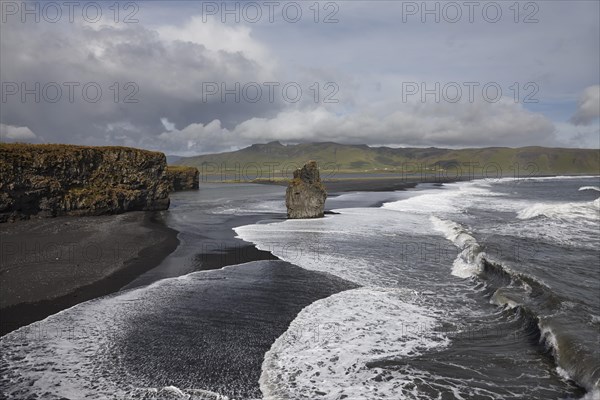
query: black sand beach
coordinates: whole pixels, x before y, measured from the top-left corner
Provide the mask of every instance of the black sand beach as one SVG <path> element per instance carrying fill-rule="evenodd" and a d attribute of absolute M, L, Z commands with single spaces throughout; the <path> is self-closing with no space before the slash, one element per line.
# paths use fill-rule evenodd
<path fill-rule="evenodd" d="M 260 398 L 259 381 L 264 354 L 278 337 L 283 334 L 301 309 L 317 300 L 357 286 L 332 275 L 309 271 L 283 261 L 257 261 L 205 273 L 187 275 L 185 284 L 173 285 L 167 290 L 154 289 L 160 296 L 160 304 L 129 312 L 132 317 L 122 329 L 112 351 L 119 357 L 119 366 L 138 386 L 157 387 L 172 385 L 183 389 L 197 386 L 201 382 L 203 388 L 238 399 Z M 296 332 L 307 337 L 314 334 L 314 327 L 306 327 L 306 332 Z"/>
<path fill-rule="evenodd" d="M 87 217 L 63 217 L 22 221 L 0 225 L 0 236 L 2 243 L 0 282 L 2 289 L 0 297 L 0 334 L 4 334 L 79 303 L 117 291 L 145 285 L 164 278 L 201 270 L 217 269 L 226 266 L 261 260 L 279 260 L 269 252 L 258 250 L 252 245 L 235 238 L 233 227 L 255 223 L 263 219 L 284 219 L 285 215 L 264 214 L 223 216 L 215 219 L 208 215 L 202 217 L 201 223 L 205 226 L 201 234 L 191 238 L 197 245 L 193 255 L 193 268 L 185 271 L 172 271 L 167 267 L 157 268 L 166 257 L 176 249 L 179 243 L 176 230 L 167 227 L 161 213 L 131 212 L 122 215 Z M 372 180 L 360 179 L 346 179 L 326 182 L 330 194 L 354 191 L 384 191 L 403 190 L 414 187 L 416 183 L 398 179 L 381 178 Z M 234 188 L 238 184 L 221 184 Z M 196 196 L 195 192 L 181 196 Z"/>
<path fill-rule="evenodd" d="M 1 335 L 13 330 L 84 301 L 116 291 L 144 272 L 156 266 L 178 246 L 177 232 L 164 224 L 160 213 L 146 212 L 132 212 L 119 215 L 88 217 L 61 217 L 0 224 L 1 254 L 0 281 L 1 288 L 0 305 Z"/>
<path fill-rule="evenodd" d="M 2 265 L 0 269 L 0 315 L 2 335 L 79 303 L 117 291 L 145 285 L 160 279 L 201 270 L 217 269 L 226 266 L 261 260 L 279 260 L 269 252 L 258 250 L 254 246 L 236 238 L 232 228 L 255 223 L 264 219 L 284 219 L 284 214 L 262 214 L 219 216 L 203 215 L 198 223 L 203 225 L 202 234 L 187 239 L 195 243 L 192 266 L 185 271 L 163 266 L 157 268 L 165 258 L 175 250 L 179 243 L 176 230 L 167 227 L 161 213 L 131 212 L 122 215 L 87 217 L 63 217 L 22 221 L 0 225 L 0 236 L 2 243 Z M 327 188 L 331 194 L 355 191 L 384 191 L 403 190 L 414 187 L 416 183 L 400 179 L 379 178 L 375 179 L 345 179 L 326 182 Z M 182 197 L 197 196 L 197 193 L 181 193 Z M 218 184 L 233 188 L 238 184 Z"/>
<path fill-rule="evenodd" d="M 425 179 L 420 178 L 396 176 L 384 177 L 371 177 L 364 175 L 347 177 L 341 176 L 329 179 L 323 179 L 323 183 L 326 189 L 329 194 L 358 191 L 385 192 L 410 189 L 416 187 L 420 183 L 446 183 L 453 182 L 457 180 L 469 180 L 459 177 L 459 179 L 441 178 L 439 179 L 432 177 Z M 252 183 L 254 183 L 283 186 L 287 186 L 288 182 L 285 180 L 277 180 L 273 181 L 265 180 L 260 180 Z"/>
<path fill-rule="evenodd" d="M 317 300 L 357 286 L 332 275 L 308 271 L 279 259 L 273 255 L 235 237 L 234 227 L 270 220 L 285 219 L 284 213 L 219 214 L 215 209 L 222 199 L 241 190 L 257 193 L 273 192 L 272 198 L 268 193 L 266 199 L 282 199 L 280 187 L 247 185 L 217 185 L 215 191 L 221 191 L 214 203 L 205 199 L 211 195 L 195 192 L 173 194 L 168 225 L 180 230 L 180 246 L 152 269 L 138 270 L 138 276 L 123 287 L 103 285 L 101 289 L 129 289 L 145 286 L 167 277 L 187 275 L 181 280 L 166 280 L 142 290 L 134 302 L 120 301 L 119 294 L 105 297 L 107 313 L 115 313 L 114 317 L 91 316 L 82 319 L 73 316 L 86 314 L 86 305 L 51 317 L 43 326 L 48 326 L 48 333 L 70 328 L 78 333 L 71 343 L 78 347 L 76 337 L 99 328 L 111 332 L 118 327 L 118 334 L 111 338 L 110 358 L 97 354 L 97 363 L 107 363 L 102 368 L 122 387 L 157 387 L 173 385 L 183 389 L 198 386 L 237 398 L 254 398 L 260 395 L 259 380 L 264 355 L 276 338 L 283 334 L 301 309 Z M 62 219 L 30 221 L 41 224 L 39 230 L 45 232 Z M 54 308 L 55 312 L 68 307 L 60 299 L 44 302 Z M 72 219 L 83 232 L 85 226 L 96 219 Z M 107 231 L 123 231 L 120 226 L 106 223 Z M 235 205 L 248 203 L 242 194 L 233 200 Z M 13 308 L 18 312 L 31 313 L 27 306 L 21 305 Z M 33 333 L 26 328 L 21 333 L 30 339 Z M 176 219 L 180 211 L 187 216 L 184 221 Z M 106 294 L 87 292 L 92 298 Z M 124 315 L 128 316 L 123 322 L 116 322 Z M 56 277 L 65 276 L 62 268 Z M 207 271 L 202 273 L 186 275 L 194 271 Z M 312 335 L 307 326 L 307 332 L 297 334 Z M 120 362 L 113 363 L 116 356 Z M 36 343 L 32 338 L 27 342 Z M 99 393 L 99 387 L 93 391 Z"/>

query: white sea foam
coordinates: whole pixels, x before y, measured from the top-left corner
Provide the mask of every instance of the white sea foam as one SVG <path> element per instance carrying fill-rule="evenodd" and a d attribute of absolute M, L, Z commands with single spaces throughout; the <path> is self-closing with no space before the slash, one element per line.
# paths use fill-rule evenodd
<path fill-rule="evenodd" d="M 600 400 L 600 389 L 596 389 L 587 393 L 581 400 Z"/>
<path fill-rule="evenodd" d="M 443 189 L 434 189 L 415 192 L 415 196 L 384 204 L 383 208 L 406 213 L 427 215 L 446 216 L 464 214 L 466 210 L 472 207 L 492 207 L 497 211 L 513 211 L 520 203 L 527 204 L 526 202 L 511 200 L 510 202 L 506 201 L 508 194 L 499 192 L 494 192 L 491 185 L 487 182 L 482 180 L 477 181 L 463 182 L 449 184 L 445 184 Z"/>
<path fill-rule="evenodd" d="M 537 203 L 522 210 L 517 213 L 517 218 L 524 220 L 539 217 L 543 217 L 555 219 L 580 220 L 586 220 L 593 221 L 597 223 L 600 217 L 600 198 L 590 202 L 572 202 L 550 203 Z"/>
<path fill-rule="evenodd" d="M 44 393 L 44 398 L 53 399 L 65 398 L 74 399 L 129 399 L 168 400 L 182 399 L 191 400 L 229 400 L 224 395 L 197 388 L 179 388 L 172 386 L 153 388 L 136 386 L 137 380 L 118 370 L 118 361 L 111 358 L 111 349 L 115 338 L 122 334 L 129 318 L 154 305 L 157 300 L 165 301 L 167 293 L 172 293 L 183 285 L 193 284 L 192 276 L 206 273 L 201 271 L 186 276 L 162 280 L 147 286 L 84 302 L 14 331 L 0 338 L 0 361 L 3 367 L 3 373 L 0 377 L 0 386 L 7 390 L 18 389 L 6 394 L 7 399 L 20 400 L 29 396 Z M 128 383 L 118 383 L 119 379 Z"/>
<path fill-rule="evenodd" d="M 396 287 L 401 278 L 396 271 L 391 271 L 387 277 L 383 270 L 381 257 L 362 250 L 355 244 L 370 242 L 375 244 L 384 242 L 392 255 L 402 253 L 396 249 L 407 244 L 401 233 L 410 233 L 411 237 L 430 234 L 426 216 L 419 215 L 404 215 L 400 217 L 396 212 L 379 208 L 356 208 L 337 210 L 341 214 L 319 219 L 293 220 L 263 224 L 257 224 L 238 227 L 234 229 L 239 238 L 254 243 L 259 249 L 270 252 L 283 260 L 291 262 L 305 269 L 330 273 L 361 285 L 384 286 Z M 390 259 L 388 263 L 395 263 L 401 260 Z"/>
<path fill-rule="evenodd" d="M 103 350 L 107 348 L 110 336 L 118 330 L 118 321 L 110 322 L 115 313 L 113 307 L 99 307 L 98 301 L 94 300 L 76 306 L 8 334 L 0 340 L 2 351 L 2 361 L 6 366 L 6 378 L 13 382 L 19 382 L 23 385 L 30 380 L 31 386 L 27 389 L 32 393 L 45 393 L 50 396 L 77 398 L 103 399 L 110 395 L 125 395 L 111 381 L 102 376 L 92 377 L 95 360 L 102 356 Z M 93 309 L 94 321 L 87 317 L 89 314 L 81 311 L 85 308 Z M 134 291 L 127 294 L 134 301 Z M 92 392 L 91 387 L 95 381 L 96 390 Z M 19 395 L 8 398 L 20 399 Z M 50 369 L 55 373 L 47 373 Z"/>
<path fill-rule="evenodd" d="M 443 220 L 431 215 L 430 220 L 433 225 L 434 229 L 444 234 L 446 238 L 452 242 L 455 246 L 461 250 L 459 254 L 453 262 L 452 274 L 462 278 L 467 278 L 476 275 L 481 271 L 482 261 L 484 254 L 481 250 L 479 243 L 476 240 L 463 226 L 455 222 L 447 220 Z"/>
<path fill-rule="evenodd" d="M 215 214 L 238 215 L 245 214 L 266 213 L 279 214 L 287 212 L 284 201 L 270 201 L 258 202 L 254 201 L 248 203 L 243 206 L 237 206 L 231 207 L 227 204 L 215 207 L 211 212 Z"/>
<path fill-rule="evenodd" d="M 156 400 L 230 400 L 229 396 L 224 396 L 214 392 L 198 389 L 181 389 L 175 386 L 167 386 L 160 388 L 149 388 L 137 389 L 129 398 L 133 399 Z"/>
<path fill-rule="evenodd" d="M 349 399 L 408 398 L 428 398 L 414 387 L 414 376 L 384 368 L 368 368 L 366 363 L 388 358 L 410 358 L 446 346 L 450 340 L 435 331 L 441 311 L 435 304 L 437 299 L 426 294 L 400 288 L 407 283 L 411 272 L 422 277 L 422 265 L 406 263 L 398 250 L 408 237 L 421 244 L 427 237 L 439 243 L 445 242 L 432 234 L 428 215 L 405 213 L 383 208 L 354 208 L 337 210 L 340 214 L 321 219 L 293 220 L 234 228 L 239 238 L 255 243 L 258 247 L 306 269 L 330 273 L 366 287 L 341 293 L 319 301 L 305 308 L 292 323 L 287 332 L 278 339 L 266 355 L 261 380 L 261 387 L 266 399 L 337 399 L 345 393 Z M 427 371 L 415 371 L 421 377 L 428 377 Z M 395 256 L 381 257 L 384 250 Z M 356 243 L 362 243 L 371 250 L 367 251 Z M 405 267 L 408 274 L 400 273 Z M 292 244 L 286 248 L 280 244 Z"/>
<path fill-rule="evenodd" d="M 411 303 L 411 293 L 407 291 L 375 288 L 361 288 L 340 293 L 314 303 L 304 309 L 291 324 L 287 332 L 277 339 L 265 356 L 260 383 L 265 400 L 302 399 L 338 399 L 345 394 L 349 399 L 420 398 L 415 396 L 413 380 L 411 376 L 373 366 L 369 368 L 367 363 L 387 359 L 402 360 L 433 352 L 448 345 L 450 340 L 434 330 L 439 321 L 427 309 Z"/>
<path fill-rule="evenodd" d="M 533 182 L 537 181 L 560 180 L 586 179 L 599 179 L 600 176 L 596 175 L 566 175 L 562 176 L 553 176 L 537 177 L 533 176 L 531 177 L 523 176 L 513 177 L 493 178 L 489 178 L 485 180 L 492 183 L 497 183 L 521 181 L 526 181 Z"/>
<path fill-rule="evenodd" d="M 596 186 L 584 186 L 577 189 L 580 191 L 592 190 L 596 191 L 600 191 L 600 187 Z"/>

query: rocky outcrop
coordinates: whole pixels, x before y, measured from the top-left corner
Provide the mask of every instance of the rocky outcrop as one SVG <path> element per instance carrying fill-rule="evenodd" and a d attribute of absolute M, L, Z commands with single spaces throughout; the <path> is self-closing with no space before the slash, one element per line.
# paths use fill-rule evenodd
<path fill-rule="evenodd" d="M 136 210 L 164 210 L 169 208 L 169 193 L 171 184 L 166 174 L 166 157 L 161 153 L 123 147 L 94 147 L 67 145 L 2 144 L 0 146 L 0 222 L 18 219 L 26 219 L 33 215 L 44 217 L 63 215 L 90 215 L 113 214 Z"/>
<path fill-rule="evenodd" d="M 172 166 L 168 165 L 166 170 L 167 176 L 171 183 L 172 190 L 177 191 L 192 190 L 199 189 L 199 172 L 196 167 L 178 166 Z"/>
<path fill-rule="evenodd" d="M 300 169 L 294 170 L 294 176 L 288 186 L 286 193 L 286 199 L 287 215 L 289 219 L 310 218 L 319 218 L 324 216 L 324 206 L 327 195 L 325 188 L 321 181 L 318 166 L 316 161 L 309 161 Z"/>

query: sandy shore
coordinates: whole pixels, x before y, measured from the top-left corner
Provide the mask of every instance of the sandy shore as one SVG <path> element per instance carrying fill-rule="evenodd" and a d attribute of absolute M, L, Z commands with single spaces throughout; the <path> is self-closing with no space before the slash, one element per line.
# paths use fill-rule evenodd
<path fill-rule="evenodd" d="M 385 178 L 381 177 L 367 178 L 369 177 L 359 177 L 357 178 L 344 178 L 326 179 L 322 181 L 326 188 L 328 194 L 358 191 L 383 192 L 390 191 L 404 190 L 413 188 L 422 181 L 414 179 L 409 179 L 398 177 Z M 288 180 L 282 180 L 272 181 L 264 180 L 251 182 L 253 183 L 283 186 L 288 186 Z M 451 182 L 451 180 L 436 180 L 426 183 L 440 183 Z"/>
<path fill-rule="evenodd" d="M 324 184 L 328 193 L 335 193 L 355 191 L 375 191 L 377 192 L 403 190 L 414 188 L 419 182 L 409 182 L 405 179 L 389 178 L 363 179 L 344 179 L 325 181 Z"/>
<path fill-rule="evenodd" d="M 24 221 L 0 224 L 1 253 L 0 266 L 0 333 L 3 334 L 84 301 L 116 291 L 144 272 L 156 266 L 178 246 L 177 232 L 165 226 L 159 213 L 145 212 L 132 212 L 118 215 L 91 217 L 64 217 Z"/>
<path fill-rule="evenodd" d="M 226 266 L 261 260 L 278 260 L 271 253 L 257 249 L 252 245 L 235 238 L 233 227 L 255 223 L 259 220 L 277 218 L 273 215 L 252 215 L 220 217 L 214 221 L 203 215 L 198 222 L 205 226 L 201 236 L 181 239 L 194 243 L 192 253 L 185 256 L 195 259 L 188 270 L 179 270 L 168 264 L 163 267 L 157 268 L 166 257 L 176 249 L 179 243 L 177 232 L 164 224 L 159 213 L 131 212 L 119 215 L 92 217 L 64 217 L 0 224 L 1 253 L 0 280 L 0 334 L 6 333 L 84 301 L 118 291 L 122 288 L 130 288 L 148 284 L 157 280 L 201 270 L 216 269 Z M 398 179 L 358 179 L 329 180 L 325 183 L 330 194 L 352 191 L 391 191 L 412 188 L 417 184 Z"/>

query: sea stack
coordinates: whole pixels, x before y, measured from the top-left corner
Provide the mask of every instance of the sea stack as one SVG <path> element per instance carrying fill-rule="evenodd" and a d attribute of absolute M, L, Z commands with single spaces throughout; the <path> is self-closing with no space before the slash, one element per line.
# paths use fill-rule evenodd
<path fill-rule="evenodd" d="M 289 184 L 286 193 L 287 218 L 291 219 L 314 218 L 320 218 L 324 216 L 324 206 L 327 195 L 325 188 L 321 181 L 318 166 L 316 161 L 308 161 L 301 169 L 297 169 L 294 173 L 293 178 Z"/>

